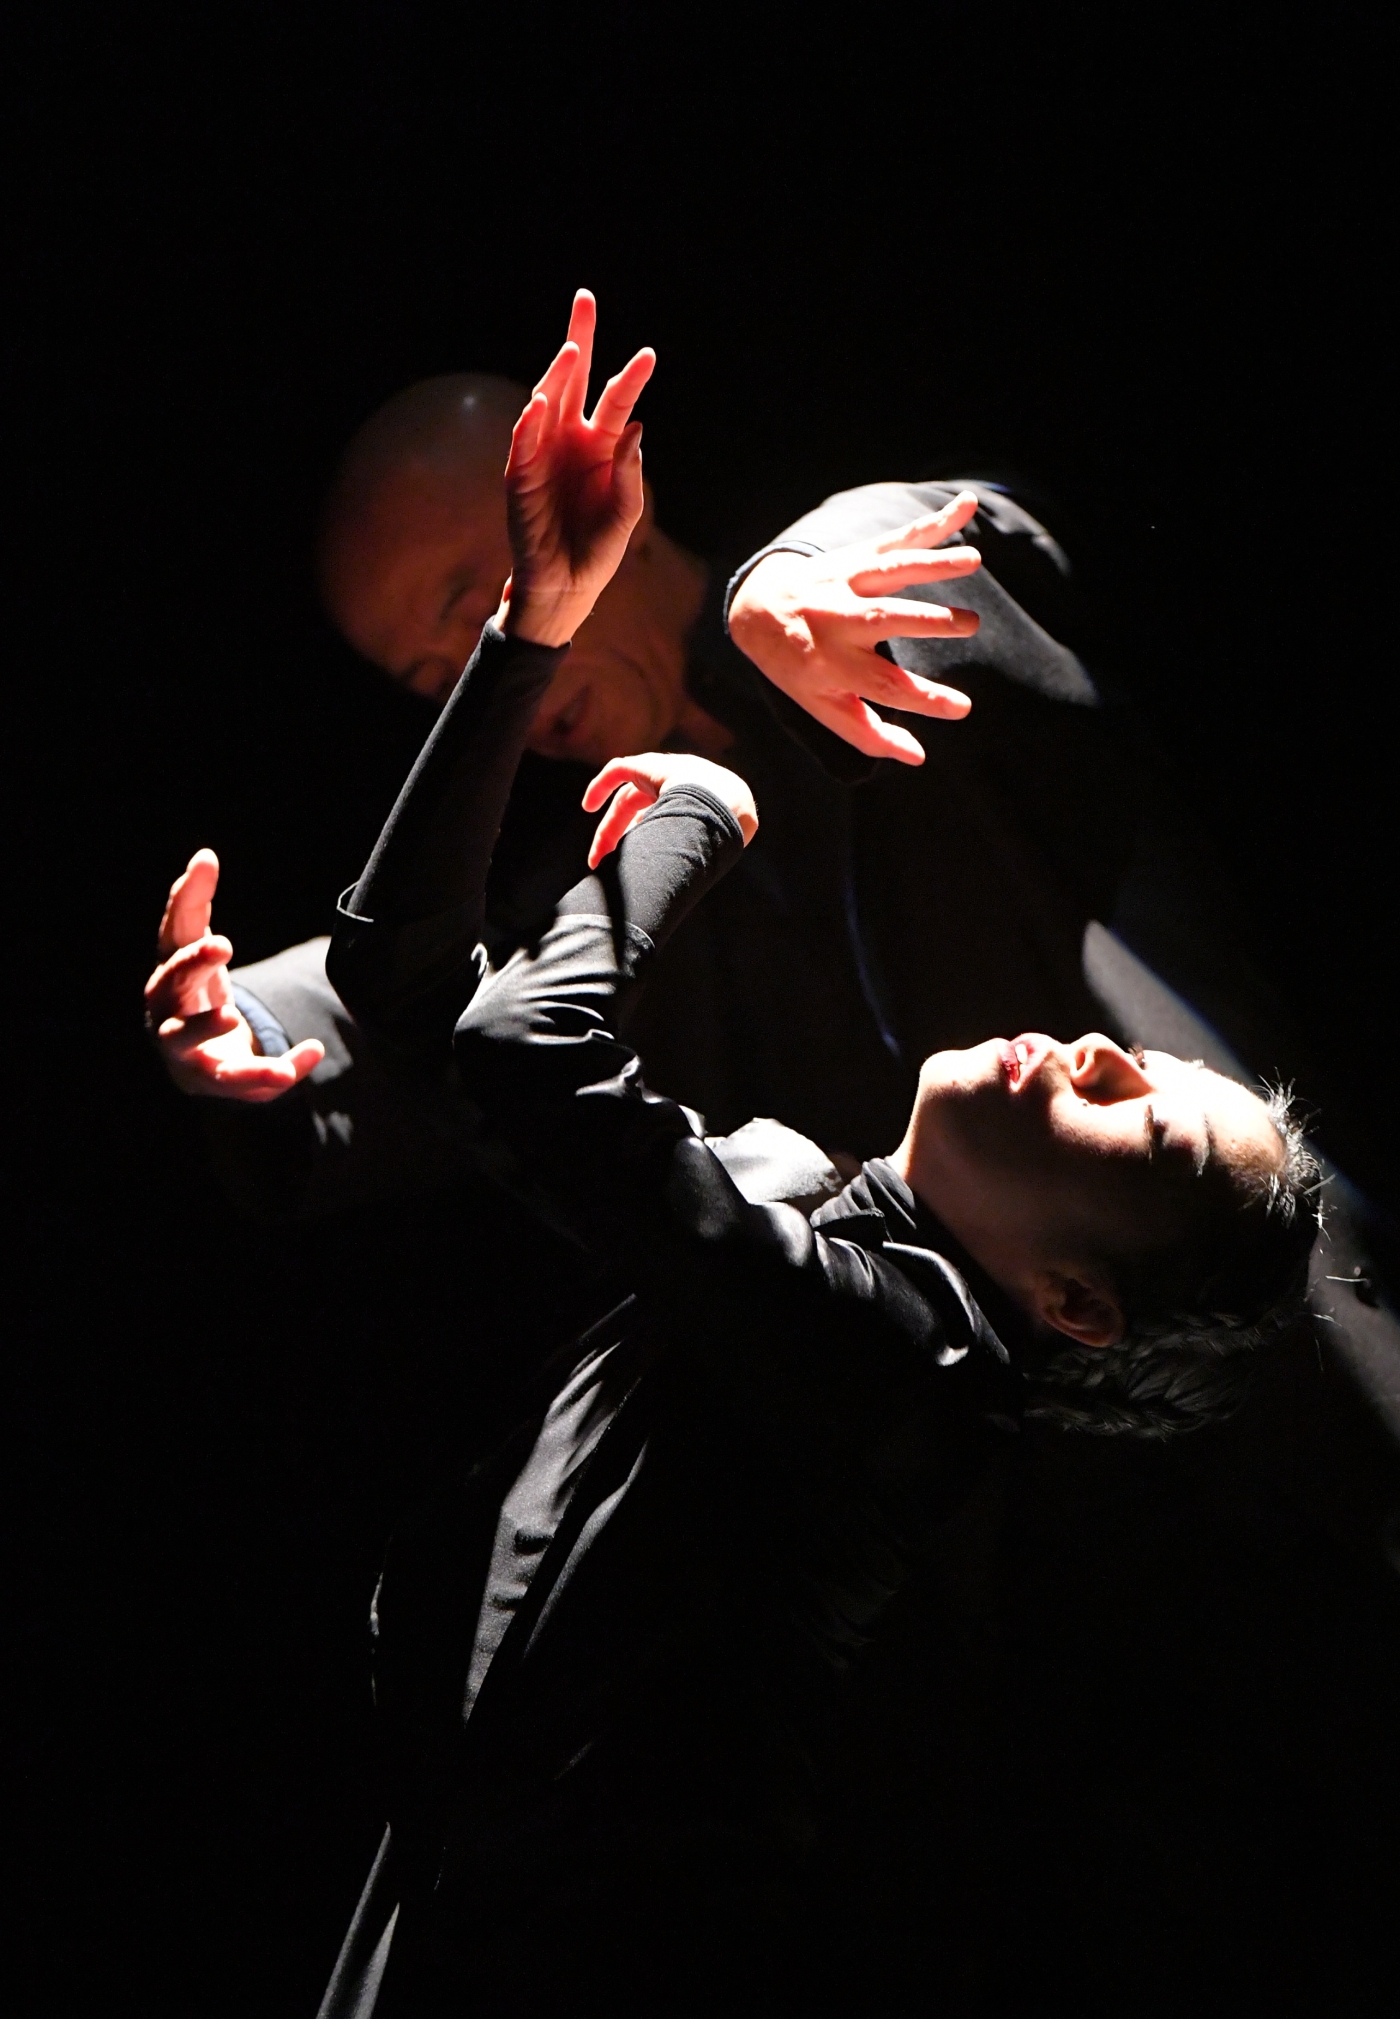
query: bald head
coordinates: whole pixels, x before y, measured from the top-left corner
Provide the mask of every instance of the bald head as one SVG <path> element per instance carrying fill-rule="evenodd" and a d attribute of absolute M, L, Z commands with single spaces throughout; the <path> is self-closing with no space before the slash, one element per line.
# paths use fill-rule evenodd
<path fill-rule="evenodd" d="M 513 426 L 530 395 L 510 380 L 476 373 L 426 379 L 396 395 L 365 422 L 344 452 L 327 500 L 320 546 L 320 586 L 329 615 L 351 644 L 400 683 L 441 705 L 455 686 L 498 602 L 511 566 L 503 480 Z M 685 690 L 686 640 L 704 597 L 705 569 L 654 525 L 650 497 L 623 560 L 540 704 L 529 747 L 545 756 L 599 764 L 617 753 L 660 748 L 679 731 L 708 754 L 717 729 Z"/>
<path fill-rule="evenodd" d="M 529 397 L 523 386 L 489 374 L 451 374 L 422 381 L 397 394 L 366 421 L 347 446 L 326 501 L 318 570 L 324 599 L 333 621 L 355 647 L 405 685 L 432 698 L 445 699 L 494 609 L 510 567 L 502 478 L 514 423 Z"/>
<path fill-rule="evenodd" d="M 428 378 L 403 389 L 372 414 L 350 439 L 340 461 L 328 502 L 328 515 L 359 510 L 387 478 L 411 467 L 449 477 L 486 472 L 499 483 L 508 452 L 512 428 L 529 396 L 524 386 L 491 374 L 459 373 Z"/>

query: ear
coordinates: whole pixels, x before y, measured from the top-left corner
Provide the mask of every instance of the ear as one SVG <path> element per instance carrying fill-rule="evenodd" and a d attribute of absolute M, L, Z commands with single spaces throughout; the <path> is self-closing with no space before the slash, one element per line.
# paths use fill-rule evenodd
<path fill-rule="evenodd" d="M 1126 1327 L 1122 1306 L 1112 1286 L 1095 1271 L 1069 1272 L 1050 1270 L 1039 1272 L 1032 1287 L 1032 1308 L 1039 1321 L 1081 1344 L 1095 1348 L 1107 1348 L 1121 1343 Z"/>

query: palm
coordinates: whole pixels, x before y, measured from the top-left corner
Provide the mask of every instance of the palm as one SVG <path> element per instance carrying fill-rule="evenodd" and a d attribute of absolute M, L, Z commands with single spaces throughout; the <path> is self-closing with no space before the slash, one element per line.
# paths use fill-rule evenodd
<path fill-rule="evenodd" d="M 545 568 L 566 570 L 572 583 L 600 556 L 600 544 L 614 545 L 620 532 L 619 559 L 631 527 L 620 527 L 614 480 L 614 453 L 616 438 L 604 441 L 595 426 L 580 421 L 559 426 L 549 471 L 525 471 L 511 496 L 512 528 L 518 526 L 531 554 L 531 565 L 541 573 Z"/>
<path fill-rule="evenodd" d="M 188 1037 L 204 1023 L 215 1021 L 213 1017 L 187 1020 L 185 1028 L 187 1043 L 179 1060 L 183 1080 L 191 1090 L 210 1090 L 229 1081 L 252 1067 L 258 1058 L 250 1028 L 240 1015 L 235 1025 L 189 1044 Z"/>

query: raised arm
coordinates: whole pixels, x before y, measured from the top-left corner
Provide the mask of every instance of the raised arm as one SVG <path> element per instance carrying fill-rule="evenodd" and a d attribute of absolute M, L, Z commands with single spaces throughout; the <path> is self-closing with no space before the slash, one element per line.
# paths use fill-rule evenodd
<path fill-rule="evenodd" d="M 590 419 L 584 412 L 595 315 L 592 295 L 579 291 L 565 342 L 515 426 L 505 477 L 513 566 L 500 607 L 410 775 L 360 879 L 343 904 L 327 972 L 355 1015 L 394 1051 L 422 1066 L 446 1061 L 453 1021 L 472 993 L 491 855 L 534 711 L 569 641 L 618 565 L 643 505 L 639 426 L 630 413 L 655 364 L 651 351 L 641 351 L 605 388 Z"/>
<path fill-rule="evenodd" d="M 486 978 L 456 1028 L 455 1047 L 459 1080 L 488 1123 L 499 1177 L 547 1221 L 661 1301 L 671 1341 L 751 1419 L 769 1423 L 791 1451 L 829 1454 L 903 1416 L 914 1392 L 931 1401 L 941 1350 L 965 1323 L 944 1267 L 930 1258 L 922 1285 L 884 1257 L 840 1236 L 826 1237 L 790 1206 L 755 1204 L 744 1197 L 679 1104 L 646 1088 L 641 1061 L 626 1038 L 627 1002 L 668 933 L 741 852 L 747 811 L 741 781 L 700 759 L 662 755 L 610 765 L 589 790 L 594 803 L 612 787 L 640 792 L 649 804 L 622 801 L 616 818 L 632 822 L 615 858 L 564 898 L 551 931 Z M 763 986 L 760 975 L 734 977 L 735 985 Z M 613 829 L 605 819 L 594 855 Z"/>

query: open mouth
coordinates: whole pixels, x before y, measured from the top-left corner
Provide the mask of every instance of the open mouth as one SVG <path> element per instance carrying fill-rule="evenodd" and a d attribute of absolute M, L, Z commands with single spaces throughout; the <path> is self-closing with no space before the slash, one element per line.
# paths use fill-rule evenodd
<path fill-rule="evenodd" d="M 1023 1035 L 1010 1042 L 1003 1042 L 1000 1047 L 1001 1061 L 1007 1085 L 1013 1091 L 1018 1091 L 1025 1085 L 1043 1054 L 1043 1049 L 1033 1037 Z"/>

